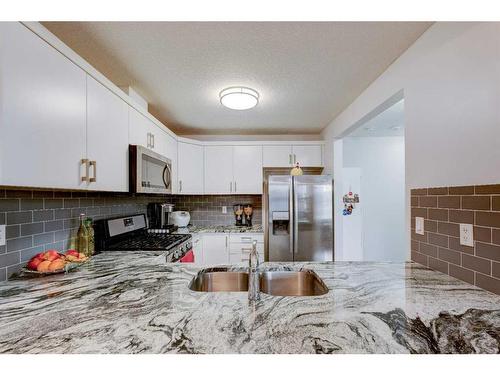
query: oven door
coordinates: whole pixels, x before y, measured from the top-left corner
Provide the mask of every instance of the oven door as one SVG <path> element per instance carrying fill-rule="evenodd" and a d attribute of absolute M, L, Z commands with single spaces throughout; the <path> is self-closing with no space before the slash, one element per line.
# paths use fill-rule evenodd
<path fill-rule="evenodd" d="M 145 147 L 137 145 L 129 145 L 130 191 L 136 193 L 152 193 L 167 194 L 172 193 L 172 167 L 171 160 Z"/>

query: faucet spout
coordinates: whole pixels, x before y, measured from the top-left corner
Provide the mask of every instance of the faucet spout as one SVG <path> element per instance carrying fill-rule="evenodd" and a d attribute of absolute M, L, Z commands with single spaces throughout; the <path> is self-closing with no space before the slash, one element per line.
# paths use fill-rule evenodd
<path fill-rule="evenodd" d="M 260 290 L 259 267 L 259 255 L 257 249 L 257 242 L 255 239 L 252 244 L 252 250 L 249 257 L 249 276 L 248 297 L 249 301 L 256 301 L 260 299 Z"/>

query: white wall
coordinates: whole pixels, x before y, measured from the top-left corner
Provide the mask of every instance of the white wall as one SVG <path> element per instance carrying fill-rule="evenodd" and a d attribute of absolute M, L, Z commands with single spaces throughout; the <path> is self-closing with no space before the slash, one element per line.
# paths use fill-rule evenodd
<path fill-rule="evenodd" d="M 326 173 L 332 173 L 333 161 L 333 141 L 371 111 L 400 90 L 404 90 L 405 106 L 407 188 L 420 187 L 500 183 L 500 23 L 436 23 L 426 32 L 322 132 L 326 142 L 325 149 Z"/>
<path fill-rule="evenodd" d="M 346 185 L 346 169 L 360 169 L 360 190 L 352 193 L 360 193 L 360 204 L 356 205 L 354 211 L 358 210 L 361 217 L 361 225 L 349 225 L 353 217 L 349 216 L 343 216 L 344 260 L 383 261 L 404 261 L 407 257 L 406 245 L 405 204 L 405 153 L 403 137 L 349 137 L 343 139 L 343 152 L 344 180 L 342 184 Z M 362 259 L 347 259 L 351 250 L 347 241 L 351 238 L 362 238 Z"/>

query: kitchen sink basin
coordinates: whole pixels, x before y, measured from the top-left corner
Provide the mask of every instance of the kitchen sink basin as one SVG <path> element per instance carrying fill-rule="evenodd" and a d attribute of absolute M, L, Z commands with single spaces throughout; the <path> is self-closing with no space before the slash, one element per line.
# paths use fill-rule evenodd
<path fill-rule="evenodd" d="M 201 272 L 191 281 L 189 288 L 194 291 L 207 292 L 237 292 L 248 291 L 248 273 L 244 272 L 224 272 Z"/>
<path fill-rule="evenodd" d="M 260 289 L 262 293 L 278 296 L 316 296 L 326 294 L 329 290 L 322 280 L 318 277 L 316 273 L 310 270 L 304 270 L 302 271 L 281 271 L 263 272 L 260 276 Z"/>
<path fill-rule="evenodd" d="M 329 291 L 327 287 L 314 271 L 307 270 L 301 271 L 266 271 L 260 273 L 260 291 L 263 293 L 276 296 L 316 296 L 325 294 Z M 230 272 L 226 271 L 206 272 L 201 271 L 190 283 L 189 288 L 194 291 L 205 292 L 244 292 L 248 291 L 248 273 L 244 272 Z"/>

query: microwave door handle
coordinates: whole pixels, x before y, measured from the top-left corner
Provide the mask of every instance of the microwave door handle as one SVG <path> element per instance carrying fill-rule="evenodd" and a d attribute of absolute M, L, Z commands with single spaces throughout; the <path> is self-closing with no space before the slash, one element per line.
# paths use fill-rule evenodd
<path fill-rule="evenodd" d="M 167 189 L 170 188 L 171 182 L 171 172 L 169 164 L 166 164 L 162 176 L 164 184 Z"/>

